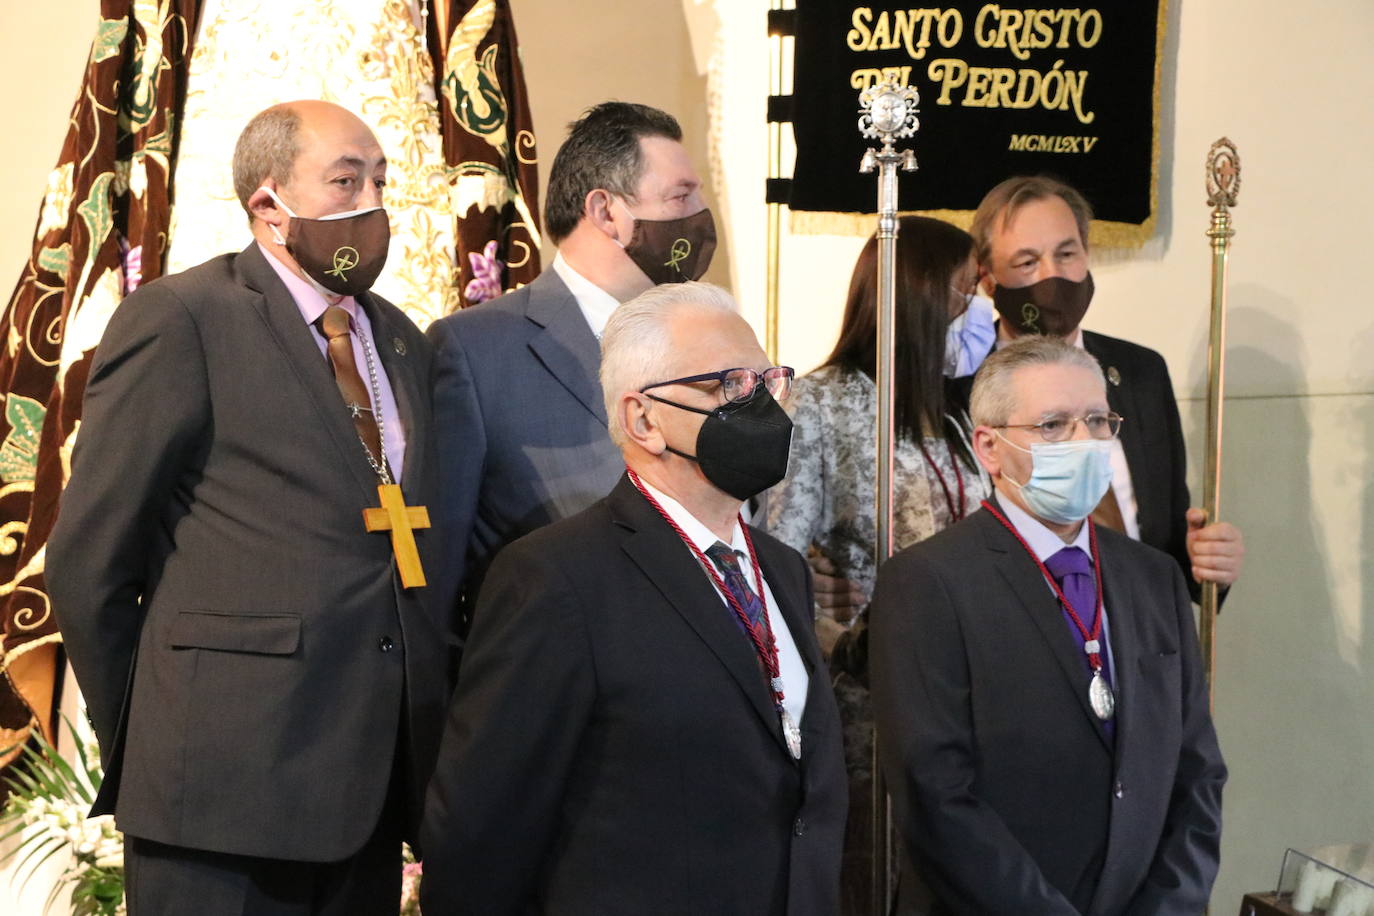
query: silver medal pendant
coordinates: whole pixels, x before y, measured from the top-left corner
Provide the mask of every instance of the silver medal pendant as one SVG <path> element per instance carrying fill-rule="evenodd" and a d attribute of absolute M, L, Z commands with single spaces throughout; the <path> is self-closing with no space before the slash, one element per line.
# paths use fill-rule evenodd
<path fill-rule="evenodd" d="M 780 710 L 780 718 L 783 732 L 788 749 L 793 758 L 799 760 L 801 756 L 801 737 L 800 728 L 785 708 Z"/>
<path fill-rule="evenodd" d="M 1109 720 L 1113 717 L 1115 704 L 1114 696 L 1100 670 L 1095 670 L 1091 679 L 1088 692 L 1090 706 L 1099 719 L 1103 721 Z"/>

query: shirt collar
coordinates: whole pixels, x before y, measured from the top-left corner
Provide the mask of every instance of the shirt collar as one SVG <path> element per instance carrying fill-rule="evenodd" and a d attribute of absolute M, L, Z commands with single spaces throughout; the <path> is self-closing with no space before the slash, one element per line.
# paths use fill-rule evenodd
<path fill-rule="evenodd" d="M 616 298 L 580 274 L 568 264 L 561 251 L 558 251 L 552 263 L 552 268 L 573 295 L 595 336 L 600 338 L 610 317 L 620 304 Z"/>
<path fill-rule="evenodd" d="M 702 553 L 720 540 L 708 527 L 695 518 L 681 503 L 656 488 L 641 478 L 640 480 L 646 491 L 650 493 L 668 515 L 675 522 Z M 748 547 L 738 520 L 735 521 L 730 547 L 748 556 Z"/>
<path fill-rule="evenodd" d="M 1061 550 L 1069 546 L 1078 547 L 1091 557 L 1089 527 L 1087 523 L 1082 524 L 1076 537 L 1071 543 L 1066 544 L 1061 538 L 1042 523 L 1011 500 L 995 493 L 994 497 L 999 508 L 1042 563 Z"/>
<path fill-rule="evenodd" d="M 292 271 L 264 246 L 259 242 L 259 248 L 274 271 L 283 282 L 306 323 L 312 325 L 321 317 L 330 304 L 317 289 Z M 337 304 L 346 310 L 356 324 L 358 317 L 356 300 L 350 296 L 345 296 Z"/>

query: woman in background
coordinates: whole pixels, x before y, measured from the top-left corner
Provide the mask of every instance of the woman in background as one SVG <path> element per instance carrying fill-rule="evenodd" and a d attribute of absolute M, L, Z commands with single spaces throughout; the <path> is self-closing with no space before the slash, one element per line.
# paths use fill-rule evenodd
<path fill-rule="evenodd" d="M 817 607 L 817 636 L 830 658 L 834 686 L 842 715 L 851 794 L 842 879 L 844 916 L 871 915 L 871 858 L 872 714 L 868 696 L 865 609 L 874 581 L 876 438 L 876 237 L 869 238 L 853 271 L 839 340 L 823 366 L 795 381 L 787 407 L 796 425 L 788 475 L 768 496 L 767 523 L 772 534 L 810 557 L 819 590 L 834 596 Z M 977 273 L 971 236 L 946 222 L 922 217 L 907 217 L 900 220 L 897 244 L 895 347 L 894 543 L 899 550 L 934 534 L 975 510 L 991 489 L 972 454 L 968 439 L 969 423 L 962 409 L 950 409 L 946 379 L 973 373 L 995 341 L 992 304 L 976 293 Z"/>

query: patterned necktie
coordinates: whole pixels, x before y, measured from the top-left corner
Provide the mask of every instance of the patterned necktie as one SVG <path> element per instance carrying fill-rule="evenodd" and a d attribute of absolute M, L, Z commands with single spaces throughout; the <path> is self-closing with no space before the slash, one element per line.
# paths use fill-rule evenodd
<path fill-rule="evenodd" d="M 714 562 L 721 573 L 727 590 L 736 600 L 753 626 L 757 627 L 761 625 L 765 609 L 763 601 L 752 590 L 741 567 L 736 552 L 724 543 L 718 541 L 704 552 Z M 744 630 L 744 626 L 736 617 L 736 621 Z"/>
<path fill-rule="evenodd" d="M 1091 558 L 1078 547 L 1070 546 L 1062 549 L 1043 562 L 1085 626 L 1091 632 L 1097 609 L 1097 587 Z M 1086 667 L 1091 671 L 1087 654 L 1082 651 L 1086 639 L 1066 609 L 1061 611 Z M 1104 644 L 1100 655 L 1102 666 L 1102 674 L 1108 686 L 1113 685 L 1106 645 L 1105 623 L 1099 640 Z M 1113 729 L 1111 720 L 1103 723 L 1110 736 Z"/>
<path fill-rule="evenodd" d="M 354 358 L 352 342 L 352 321 L 347 311 L 338 305 L 328 307 L 316 322 L 316 326 L 327 340 L 327 352 L 339 390 L 361 440 L 379 464 L 385 461 L 381 446 L 379 429 L 371 407 L 371 400 Z"/>

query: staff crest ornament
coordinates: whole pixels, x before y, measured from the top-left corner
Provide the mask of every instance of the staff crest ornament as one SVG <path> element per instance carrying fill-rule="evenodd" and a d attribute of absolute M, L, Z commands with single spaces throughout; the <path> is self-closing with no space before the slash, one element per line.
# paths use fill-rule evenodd
<path fill-rule="evenodd" d="M 1235 145 L 1227 138 L 1223 137 L 1215 142 L 1209 150 L 1206 166 L 1206 176 L 1207 204 L 1212 207 L 1229 208 L 1235 206 L 1240 185 L 1240 160 Z"/>
<path fill-rule="evenodd" d="M 912 137 L 919 128 L 918 112 L 919 94 L 914 86 L 900 86 L 890 78 L 872 85 L 861 92 L 859 96 L 860 105 L 858 127 L 862 136 L 867 139 L 880 139 L 886 143 L 899 139 Z"/>

